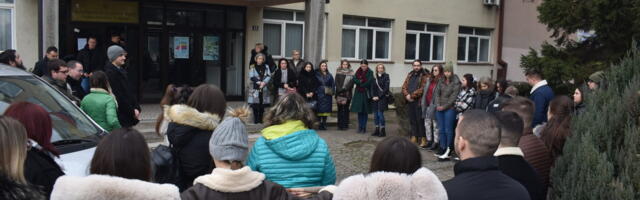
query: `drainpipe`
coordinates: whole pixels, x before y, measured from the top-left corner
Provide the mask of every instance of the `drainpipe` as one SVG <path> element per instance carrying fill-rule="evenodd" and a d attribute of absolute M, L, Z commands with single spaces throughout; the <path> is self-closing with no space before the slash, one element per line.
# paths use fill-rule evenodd
<path fill-rule="evenodd" d="M 502 55 L 503 46 L 504 24 L 504 14 L 505 0 L 500 0 L 499 11 L 499 23 L 498 40 L 497 55 L 498 63 L 502 68 L 498 70 L 497 78 L 498 80 L 502 80 L 506 79 L 508 64 L 503 60 Z"/>

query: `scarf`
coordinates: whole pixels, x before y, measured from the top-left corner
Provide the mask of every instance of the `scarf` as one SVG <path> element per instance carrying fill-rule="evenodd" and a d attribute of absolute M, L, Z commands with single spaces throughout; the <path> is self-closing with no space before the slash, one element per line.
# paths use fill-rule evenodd
<path fill-rule="evenodd" d="M 362 70 L 362 68 L 358 68 L 358 70 L 356 72 L 356 78 L 362 83 L 364 83 L 368 81 L 366 75 L 368 71 L 369 70 Z M 365 88 L 363 87 L 358 86 L 357 89 L 360 92 L 365 92 Z"/>

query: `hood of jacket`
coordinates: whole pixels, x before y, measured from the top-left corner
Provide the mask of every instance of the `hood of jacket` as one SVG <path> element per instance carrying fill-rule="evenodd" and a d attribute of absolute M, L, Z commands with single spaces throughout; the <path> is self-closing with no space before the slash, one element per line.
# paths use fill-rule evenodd
<path fill-rule="evenodd" d="M 283 128 L 281 129 L 273 126 L 263 129 L 263 136 L 265 139 L 265 144 L 274 152 L 281 157 L 288 160 L 301 160 L 306 158 L 316 150 L 320 139 L 314 130 L 306 129 L 307 128 L 302 129 L 293 120 L 293 122 L 281 124 L 285 126 L 275 125 Z"/>
<path fill-rule="evenodd" d="M 97 199 L 108 199 L 153 200 L 157 199 L 172 200 L 180 200 L 180 192 L 176 186 L 169 184 L 157 184 L 138 180 L 102 175 L 91 175 L 86 177 L 63 176 L 57 179 L 51 197 L 52 200 L 74 200 Z"/>
<path fill-rule="evenodd" d="M 220 122 L 220 118 L 217 114 L 213 114 L 206 112 L 200 112 L 196 109 L 183 104 L 179 104 L 171 106 L 164 106 L 164 118 L 171 122 L 176 123 L 181 125 L 185 125 L 193 127 L 204 130 L 208 130 L 212 131 L 217 127 Z"/>
<path fill-rule="evenodd" d="M 240 169 L 235 170 L 219 168 L 215 168 L 211 174 L 205 175 L 199 177 L 194 180 L 194 185 L 199 183 L 213 190 L 221 192 L 230 193 L 234 193 L 245 192 L 250 191 L 262 184 L 265 179 L 265 175 L 261 173 L 252 171 L 248 165 Z"/>
<path fill-rule="evenodd" d="M 344 180 L 336 188 L 326 188 L 327 191 L 334 193 L 333 200 L 367 200 L 371 199 L 386 200 L 394 200 L 398 199 L 409 200 L 444 200 L 448 199 L 447 193 L 444 187 L 435 174 L 426 168 L 421 168 L 411 175 L 392 172 L 377 172 L 367 175 L 356 175 L 349 177 Z"/>

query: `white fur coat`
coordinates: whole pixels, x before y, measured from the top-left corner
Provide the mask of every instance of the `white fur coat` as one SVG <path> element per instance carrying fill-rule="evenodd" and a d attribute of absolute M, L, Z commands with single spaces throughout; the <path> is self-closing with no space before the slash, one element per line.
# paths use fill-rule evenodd
<path fill-rule="evenodd" d="M 91 175 L 86 177 L 63 176 L 58 178 L 54 186 L 51 196 L 51 200 L 109 200 L 113 199 L 124 200 L 180 200 L 180 192 L 176 186 L 169 184 L 157 184 L 143 181 L 103 175 Z"/>

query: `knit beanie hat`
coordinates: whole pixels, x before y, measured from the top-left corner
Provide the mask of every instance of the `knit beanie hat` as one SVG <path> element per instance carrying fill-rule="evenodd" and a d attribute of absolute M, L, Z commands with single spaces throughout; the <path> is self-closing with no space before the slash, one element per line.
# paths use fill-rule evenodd
<path fill-rule="evenodd" d="M 604 72 L 602 71 L 598 71 L 594 73 L 589 76 L 589 80 L 594 82 L 599 83 L 603 80 Z"/>
<path fill-rule="evenodd" d="M 118 57 L 127 52 L 124 49 L 118 45 L 113 45 L 109 47 L 107 51 L 107 55 L 110 62 L 112 62 Z"/>
<path fill-rule="evenodd" d="M 225 161 L 245 161 L 248 151 L 248 134 L 243 120 L 249 115 L 249 108 L 244 107 L 229 111 L 229 117 L 217 126 L 212 135 L 209 142 L 209 151 L 214 160 Z"/>
<path fill-rule="evenodd" d="M 453 68 L 454 70 L 453 65 L 453 64 L 450 60 L 450 62 L 448 62 L 445 66 L 443 70 L 445 72 L 452 72 L 453 74 Z"/>

